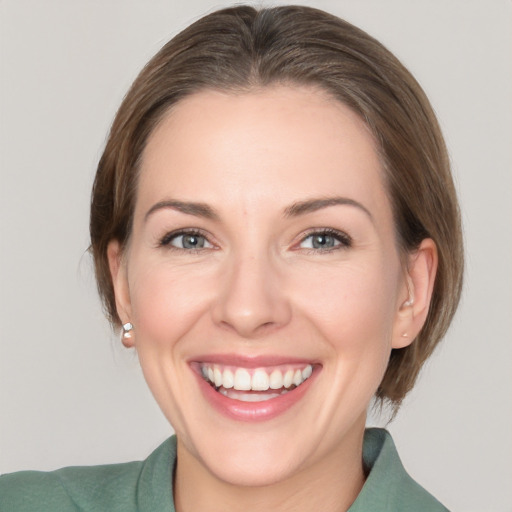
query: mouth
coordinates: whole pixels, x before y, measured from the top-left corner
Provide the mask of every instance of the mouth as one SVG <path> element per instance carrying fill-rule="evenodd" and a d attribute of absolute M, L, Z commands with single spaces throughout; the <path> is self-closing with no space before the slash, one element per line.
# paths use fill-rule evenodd
<path fill-rule="evenodd" d="M 302 385 L 313 373 L 312 364 L 300 365 L 284 365 L 276 367 L 252 369 L 215 364 L 201 363 L 200 367 L 201 375 L 214 389 L 226 397 L 244 402 L 259 402 L 274 399 L 291 391 Z"/>
<path fill-rule="evenodd" d="M 192 366 L 198 378 L 201 390 L 211 405 L 221 412 L 237 420 L 248 421 L 269 419 L 280 414 L 299 401 L 303 397 L 317 373 L 317 365 L 310 363 L 287 363 L 278 365 L 249 367 L 225 364 L 220 362 L 194 362 Z"/>

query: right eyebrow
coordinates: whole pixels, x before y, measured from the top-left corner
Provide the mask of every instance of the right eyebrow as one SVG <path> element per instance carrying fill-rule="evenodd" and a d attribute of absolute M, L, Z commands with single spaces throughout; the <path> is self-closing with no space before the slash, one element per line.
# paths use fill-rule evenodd
<path fill-rule="evenodd" d="M 218 220 L 219 216 L 214 209 L 205 203 L 189 202 L 170 199 L 168 200 L 160 201 L 153 205 L 145 214 L 144 221 L 146 222 L 151 215 L 157 211 L 164 209 L 172 209 L 188 215 L 206 218 L 212 220 Z"/>

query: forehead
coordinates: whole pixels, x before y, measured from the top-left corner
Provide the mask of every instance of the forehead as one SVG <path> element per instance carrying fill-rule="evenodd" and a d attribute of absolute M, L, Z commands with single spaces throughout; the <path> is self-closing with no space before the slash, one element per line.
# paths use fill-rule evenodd
<path fill-rule="evenodd" d="M 181 101 L 166 114 L 149 138 L 142 160 L 137 207 L 150 207 L 150 202 L 160 200 L 166 195 L 186 200 L 237 205 L 245 210 L 267 203 L 273 198 L 285 202 L 308 196 L 344 195 L 360 201 L 364 200 L 375 208 L 388 207 L 382 176 L 382 169 L 373 137 L 364 122 L 348 107 L 315 88 L 303 87 L 277 86 L 239 94 L 207 90 L 192 95 Z"/>

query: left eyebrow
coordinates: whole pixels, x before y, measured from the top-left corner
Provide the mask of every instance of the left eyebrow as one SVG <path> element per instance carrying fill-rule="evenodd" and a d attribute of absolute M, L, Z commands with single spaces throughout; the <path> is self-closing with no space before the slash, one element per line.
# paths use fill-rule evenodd
<path fill-rule="evenodd" d="M 327 198 L 317 198 L 309 199 L 304 201 L 296 202 L 291 205 L 284 210 L 284 215 L 287 217 L 294 217 L 317 211 L 329 207 L 339 205 L 346 205 L 358 208 L 368 216 L 373 223 L 374 221 L 373 216 L 365 206 L 358 202 L 352 199 L 344 197 L 329 197 Z"/>

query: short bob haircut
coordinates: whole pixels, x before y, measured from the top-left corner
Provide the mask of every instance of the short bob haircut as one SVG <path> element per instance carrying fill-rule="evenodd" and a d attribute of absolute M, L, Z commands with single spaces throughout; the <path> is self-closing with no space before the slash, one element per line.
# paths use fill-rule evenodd
<path fill-rule="evenodd" d="M 405 348 L 392 350 L 387 370 L 375 396 L 382 403 L 389 402 L 396 411 L 407 392 L 413 387 L 421 367 L 447 330 L 459 302 L 463 270 L 463 253 L 460 215 L 446 147 L 432 107 L 418 83 L 397 59 L 377 41 L 361 30 L 334 16 L 313 8 L 298 6 L 282 6 L 258 10 L 249 6 L 238 6 L 214 12 L 198 20 L 167 43 L 146 65 L 131 87 L 117 113 L 98 167 L 92 193 L 90 225 L 91 245 L 98 287 L 107 316 L 114 327 L 120 327 L 107 255 L 108 243 L 115 239 L 125 248 L 130 236 L 141 156 L 149 137 L 159 121 L 177 102 L 190 95 L 205 89 L 242 93 L 276 84 L 313 86 L 321 89 L 356 112 L 365 122 L 373 134 L 381 158 L 385 183 L 393 210 L 398 248 L 402 256 L 415 250 L 423 239 L 431 237 L 437 246 L 439 262 L 430 309 L 425 325 L 415 341 Z"/>

